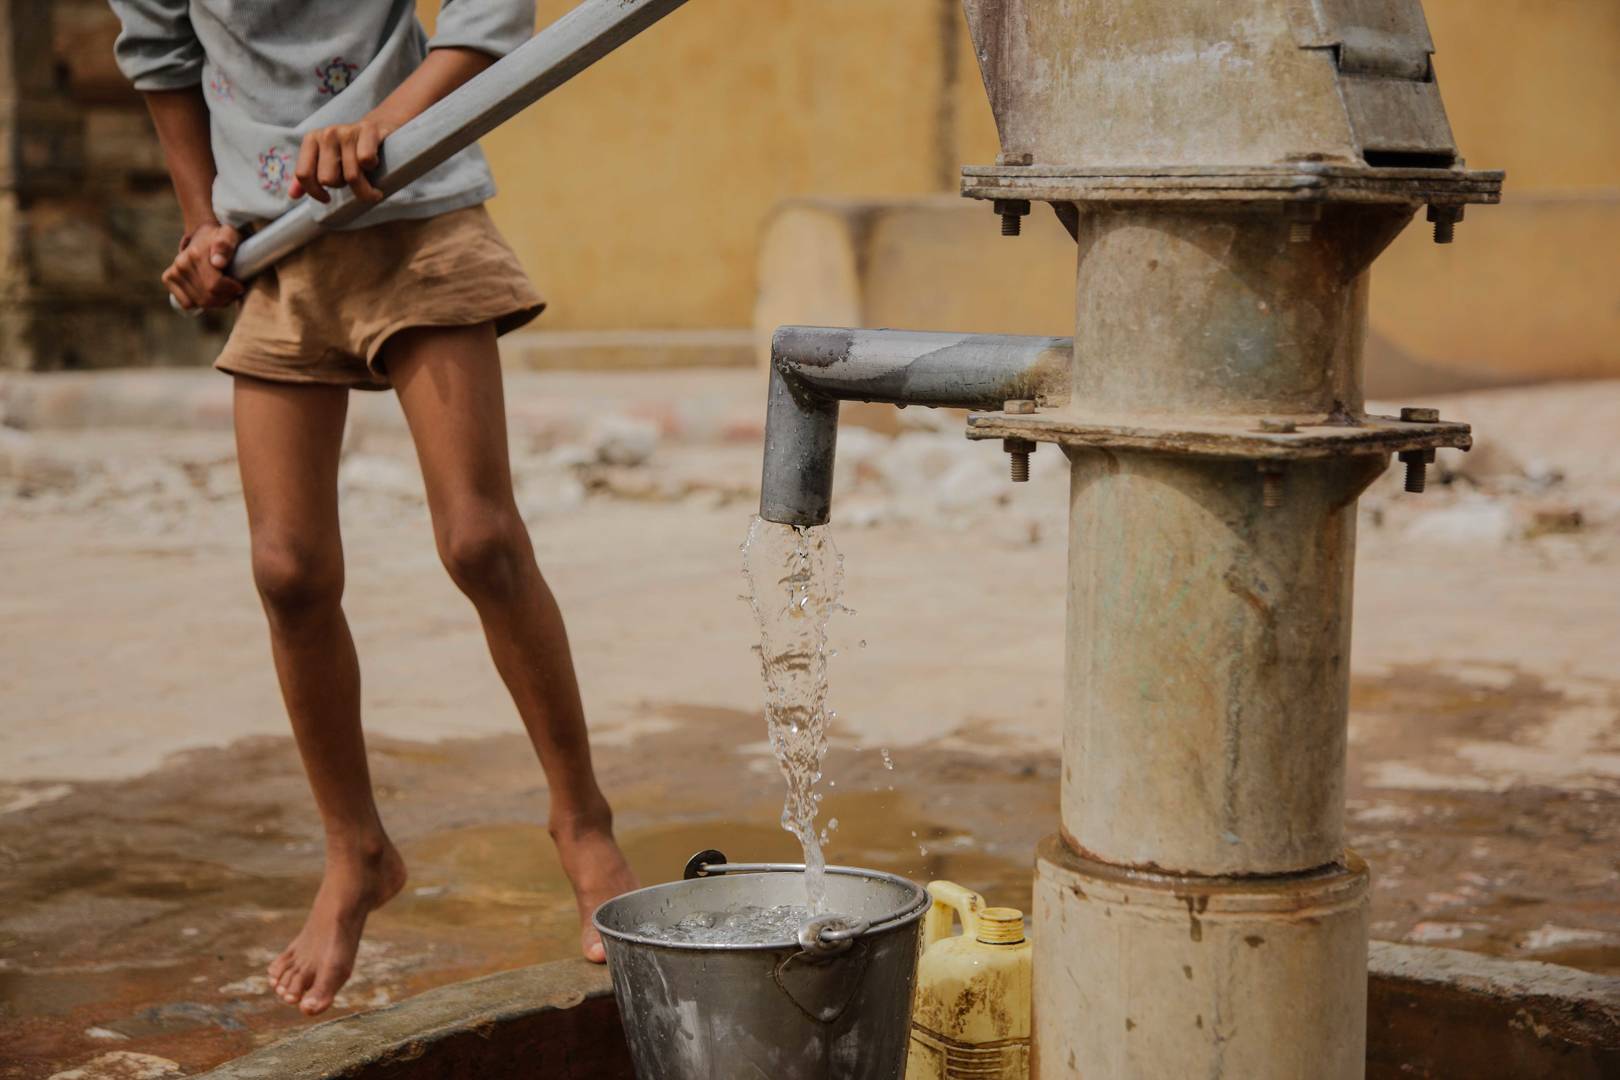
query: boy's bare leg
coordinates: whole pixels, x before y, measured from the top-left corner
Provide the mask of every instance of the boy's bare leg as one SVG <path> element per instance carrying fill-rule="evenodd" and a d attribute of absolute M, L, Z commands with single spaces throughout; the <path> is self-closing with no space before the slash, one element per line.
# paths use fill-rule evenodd
<path fill-rule="evenodd" d="M 549 828 L 574 889 L 582 923 L 582 948 L 587 958 L 601 963 L 605 952 L 589 920 L 599 904 L 636 886 L 636 881 L 613 836 L 611 811 L 594 775 L 580 694 L 560 610 L 536 563 L 530 539 L 513 497 L 500 366 L 492 326 L 415 329 L 390 338 L 381 356 L 400 399 L 418 451 L 439 552 L 451 576 L 476 607 L 495 663 L 517 706 L 547 776 L 550 794 Z"/>
<path fill-rule="evenodd" d="M 287 710 L 325 831 L 324 877 L 303 929 L 269 968 L 269 980 L 282 1000 L 312 1016 L 325 1010 L 350 974 L 367 915 L 402 889 L 406 875 L 403 861 L 383 830 L 372 792 L 360 720 L 360 676 L 353 642 L 340 603 L 345 576 L 337 510 L 337 474 L 348 395 L 347 389 L 288 385 L 237 377 L 235 389 L 235 421 L 238 453 L 251 534 L 254 577 L 269 621 L 273 655 Z"/>

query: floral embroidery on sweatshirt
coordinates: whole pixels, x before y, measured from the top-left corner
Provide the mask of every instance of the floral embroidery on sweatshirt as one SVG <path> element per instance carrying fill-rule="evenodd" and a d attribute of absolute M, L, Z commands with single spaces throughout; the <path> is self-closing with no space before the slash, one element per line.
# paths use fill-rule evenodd
<path fill-rule="evenodd" d="M 319 82 L 318 92 L 323 95 L 337 95 L 350 85 L 354 75 L 359 69 L 358 65 L 346 62 L 340 55 L 315 69 Z"/>
<path fill-rule="evenodd" d="M 221 72 L 215 72 L 210 75 L 207 84 L 209 91 L 216 100 L 223 101 L 234 101 L 234 91 L 230 80 Z"/>
<path fill-rule="evenodd" d="M 291 157 L 279 147 L 274 147 L 258 155 L 260 184 L 264 190 L 273 194 L 281 194 L 293 172 L 293 163 Z"/>

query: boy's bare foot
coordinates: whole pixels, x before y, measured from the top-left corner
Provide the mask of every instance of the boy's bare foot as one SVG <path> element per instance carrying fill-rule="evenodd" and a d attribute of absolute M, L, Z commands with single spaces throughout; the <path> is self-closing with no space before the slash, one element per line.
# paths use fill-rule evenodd
<path fill-rule="evenodd" d="M 599 815 L 561 819 L 554 814 L 550 830 L 564 870 L 574 890 L 582 926 L 581 943 L 585 958 L 594 963 L 605 963 L 605 949 L 591 921 L 597 908 L 610 899 L 637 888 L 639 883 L 613 836 L 610 813 L 605 811 Z"/>
<path fill-rule="evenodd" d="M 406 882 L 406 867 L 396 848 L 385 836 L 379 843 L 349 847 L 329 842 L 323 879 L 304 927 L 282 954 L 272 962 L 267 972 L 274 992 L 288 1005 L 296 1005 L 305 1015 L 314 1016 L 329 1008 L 336 994 L 350 976 L 367 916 L 397 894 Z"/>

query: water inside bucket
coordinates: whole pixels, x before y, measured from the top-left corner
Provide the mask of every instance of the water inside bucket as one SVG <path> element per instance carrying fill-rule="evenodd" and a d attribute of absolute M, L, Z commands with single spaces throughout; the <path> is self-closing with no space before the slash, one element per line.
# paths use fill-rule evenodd
<path fill-rule="evenodd" d="M 772 906 L 745 905 L 726 911 L 700 911 L 689 914 L 670 925 L 647 920 L 633 928 L 637 934 L 670 944 L 769 944 L 795 941 L 801 926 L 812 917 L 808 908 L 801 905 L 778 905 Z"/>

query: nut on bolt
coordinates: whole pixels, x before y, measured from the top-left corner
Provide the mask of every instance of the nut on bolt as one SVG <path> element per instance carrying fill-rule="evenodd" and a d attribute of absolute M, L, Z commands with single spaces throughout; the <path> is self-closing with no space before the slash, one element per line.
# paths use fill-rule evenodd
<path fill-rule="evenodd" d="M 1406 465 L 1405 490 L 1409 493 L 1422 493 L 1426 487 L 1426 466 L 1435 461 L 1435 449 L 1428 449 L 1410 450 L 1399 453 L 1398 458 Z M 1437 408 L 1422 407 L 1403 407 L 1400 411 L 1400 420 L 1410 423 L 1437 423 L 1441 416 Z"/>
<path fill-rule="evenodd" d="M 1022 483 L 1028 482 L 1030 475 L 1029 459 L 1031 454 L 1037 450 L 1037 445 L 1033 440 L 1015 437 L 1003 439 L 1003 448 L 1009 456 L 1011 482 Z"/>
<path fill-rule="evenodd" d="M 1267 418 L 1260 419 L 1255 430 L 1262 433 L 1294 433 L 1298 430 L 1294 421 L 1281 418 Z"/>
<path fill-rule="evenodd" d="M 1011 399 L 1004 402 L 1003 412 L 1010 415 L 1033 415 L 1036 411 L 1036 401 L 1029 399 Z"/>
<path fill-rule="evenodd" d="M 1435 460 L 1435 449 L 1429 449 L 1403 451 L 1397 456 L 1406 466 L 1405 482 L 1404 487 L 1406 492 L 1415 494 L 1424 492 L 1426 485 L 1426 466 Z"/>
<path fill-rule="evenodd" d="M 1021 233 L 1021 219 L 1032 211 L 1029 200 L 1011 199 L 1009 200 L 995 200 L 993 204 L 994 210 L 1001 218 L 1001 235 L 1008 237 L 1018 237 Z"/>
<path fill-rule="evenodd" d="M 1430 205 L 1427 210 L 1427 220 L 1433 224 L 1433 236 L 1435 244 L 1451 244 L 1454 240 L 1456 224 L 1464 218 L 1464 208 L 1460 206 L 1444 206 Z"/>

